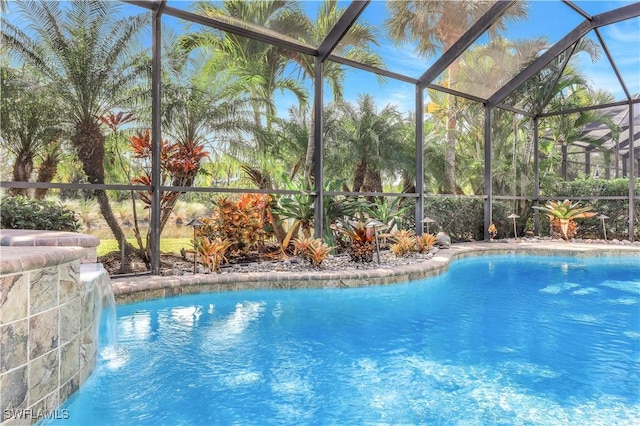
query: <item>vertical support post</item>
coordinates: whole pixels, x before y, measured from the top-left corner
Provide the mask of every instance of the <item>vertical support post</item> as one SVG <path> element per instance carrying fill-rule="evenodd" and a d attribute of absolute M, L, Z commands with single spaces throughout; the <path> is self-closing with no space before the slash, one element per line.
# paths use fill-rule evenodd
<path fill-rule="evenodd" d="M 492 126 L 491 107 L 488 103 L 484 103 L 484 110 L 485 114 L 484 121 L 484 184 L 485 192 L 484 221 L 484 240 L 488 241 L 490 237 L 488 229 L 492 222 L 492 206 L 493 202 L 492 185 L 492 178 L 491 174 L 492 168 Z"/>
<path fill-rule="evenodd" d="M 424 216 L 424 139 L 423 135 L 424 129 L 424 89 L 420 86 L 416 84 L 416 93 L 415 100 L 416 104 L 415 115 L 415 141 L 416 151 L 415 155 L 416 167 L 416 190 L 417 195 L 415 209 L 415 234 L 420 236 L 423 232 L 423 225 L 422 220 Z"/>
<path fill-rule="evenodd" d="M 161 25 L 162 5 L 158 10 L 153 11 L 152 33 L 152 138 L 151 181 L 152 190 L 150 228 L 149 236 L 151 273 L 157 276 L 160 272 L 160 217 L 161 213 L 160 198 L 160 182 L 161 167 L 160 148 L 162 135 L 161 132 Z"/>
<path fill-rule="evenodd" d="M 563 144 L 561 148 L 561 175 L 564 181 L 568 180 L 567 179 L 568 173 L 567 167 L 568 155 L 568 149 L 567 145 Z"/>
<path fill-rule="evenodd" d="M 635 125 L 634 120 L 634 105 L 630 100 L 629 105 L 629 179 L 629 241 L 634 242 L 635 208 L 635 182 L 637 173 L 636 164 L 634 157 L 635 133 L 634 128 Z"/>
<path fill-rule="evenodd" d="M 615 146 L 615 152 L 614 156 L 615 160 L 615 177 L 616 179 L 620 177 L 619 174 L 620 174 L 619 167 L 620 160 L 619 151 L 620 135 L 619 137 L 619 133 L 616 137 L 615 143 L 614 148 Z"/>
<path fill-rule="evenodd" d="M 540 187 L 539 158 L 539 119 L 536 115 L 533 119 L 533 121 L 534 161 L 534 201 L 533 199 L 534 206 L 539 206 Z M 540 235 L 540 216 L 536 208 L 534 215 L 534 234 L 538 236 Z"/>
<path fill-rule="evenodd" d="M 311 118 L 314 120 L 314 141 L 315 145 L 314 154 L 314 188 L 315 192 L 314 209 L 314 236 L 317 238 L 322 238 L 324 225 L 324 211 L 323 200 L 324 194 L 323 183 L 323 163 L 324 145 L 322 137 L 323 133 L 323 122 L 322 118 L 323 106 L 323 69 L 324 63 L 317 57 L 315 58 L 314 81 L 314 117 Z"/>
<path fill-rule="evenodd" d="M 585 174 L 586 176 L 590 176 L 591 174 L 591 158 L 590 151 L 585 150 Z"/>

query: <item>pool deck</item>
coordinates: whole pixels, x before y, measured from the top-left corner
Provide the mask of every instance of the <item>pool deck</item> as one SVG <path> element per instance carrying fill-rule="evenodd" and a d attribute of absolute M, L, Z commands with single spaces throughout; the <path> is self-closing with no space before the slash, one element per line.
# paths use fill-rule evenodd
<path fill-rule="evenodd" d="M 523 254 L 582 257 L 625 256 L 636 256 L 640 264 L 640 244 L 626 244 L 570 243 L 560 241 L 543 240 L 535 242 L 497 241 L 453 244 L 449 249 L 441 249 L 430 259 L 421 262 L 394 268 L 383 266 L 379 268 L 362 270 L 354 269 L 339 271 L 287 272 L 282 271 L 210 274 L 189 274 L 178 276 L 159 276 L 145 275 L 132 277 L 112 278 L 112 285 L 117 303 L 128 303 L 194 293 L 264 289 L 345 288 L 400 283 L 438 275 L 446 271 L 451 260 L 488 254 Z"/>

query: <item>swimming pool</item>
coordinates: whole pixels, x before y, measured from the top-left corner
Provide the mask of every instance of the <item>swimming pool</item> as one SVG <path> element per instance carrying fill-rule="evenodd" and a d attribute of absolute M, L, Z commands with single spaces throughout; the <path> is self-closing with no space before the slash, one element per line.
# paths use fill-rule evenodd
<path fill-rule="evenodd" d="M 193 295 L 118 306 L 119 345 L 115 353 L 106 353 L 90 379 L 62 408 L 68 409 L 69 417 L 58 424 L 152 425 L 163 424 L 356 424 L 368 423 L 441 424 L 640 424 L 640 258 L 577 258 L 526 256 L 487 256 L 455 261 L 445 275 L 405 284 L 340 290 L 251 291 Z"/>

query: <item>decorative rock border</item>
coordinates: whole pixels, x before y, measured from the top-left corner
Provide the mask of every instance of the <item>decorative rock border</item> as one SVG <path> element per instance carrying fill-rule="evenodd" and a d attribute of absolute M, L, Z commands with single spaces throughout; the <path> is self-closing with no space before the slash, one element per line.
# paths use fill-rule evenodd
<path fill-rule="evenodd" d="M 441 249 L 431 259 L 418 263 L 392 268 L 384 266 L 376 269 L 334 271 L 300 272 L 259 272 L 216 274 L 200 274 L 176 276 L 142 276 L 122 278 L 112 278 L 112 285 L 117 303 L 127 303 L 194 293 L 262 289 L 335 288 L 342 288 L 392 284 L 415 280 L 437 275 L 446 271 L 451 260 L 488 254 L 522 254 L 583 257 L 599 257 L 615 255 L 636 256 L 640 265 L 640 245 L 631 245 L 585 244 L 550 241 L 542 242 L 509 242 L 503 243 L 485 242 L 454 244 L 448 249 Z"/>

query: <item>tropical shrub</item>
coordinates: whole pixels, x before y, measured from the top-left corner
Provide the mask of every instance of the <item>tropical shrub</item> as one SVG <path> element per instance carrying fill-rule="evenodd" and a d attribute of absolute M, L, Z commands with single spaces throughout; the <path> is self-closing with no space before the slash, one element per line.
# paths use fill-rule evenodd
<path fill-rule="evenodd" d="M 435 245 L 436 241 L 436 236 L 429 234 L 423 234 L 416 237 L 416 250 L 422 253 L 427 252 Z"/>
<path fill-rule="evenodd" d="M 74 212 L 65 207 L 49 201 L 28 198 L 21 195 L 17 196 L 9 196 L 3 197 L 0 206 L 0 227 L 4 229 L 54 230 L 57 231 L 79 231 L 80 225 Z"/>
<path fill-rule="evenodd" d="M 322 239 L 316 238 L 303 237 L 293 241 L 295 253 L 299 255 L 304 259 L 316 267 L 320 267 L 322 263 L 329 255 L 332 249 L 332 248 L 324 243 Z"/>
<path fill-rule="evenodd" d="M 289 219 L 294 220 L 290 227 L 282 244 L 284 248 L 288 247 L 291 240 L 297 237 L 300 230 L 305 238 L 311 237 L 311 228 L 314 216 L 314 201 L 312 196 L 304 194 L 295 194 L 290 196 L 281 197 L 273 207 L 273 212 L 280 217 L 282 221 Z"/>
<path fill-rule="evenodd" d="M 220 266 L 223 262 L 227 262 L 226 253 L 231 244 L 228 240 L 224 240 L 219 238 L 212 239 L 206 238 L 196 239 L 194 242 L 200 261 L 211 271 L 220 271 Z"/>
<path fill-rule="evenodd" d="M 211 218 L 199 218 L 205 225 L 198 228 L 196 232 L 197 236 L 212 239 L 218 239 L 229 241 L 229 256 L 239 256 L 248 254 L 250 251 L 258 249 L 264 242 L 268 235 L 264 228 L 266 222 L 265 211 L 270 201 L 270 197 L 265 194 L 242 194 L 237 200 L 227 197 L 222 197 L 217 200 Z"/>
<path fill-rule="evenodd" d="M 389 246 L 391 251 L 398 257 L 404 257 L 409 255 L 415 250 L 416 246 L 416 239 L 415 235 L 413 231 L 407 230 L 401 230 L 392 235 L 391 239 L 392 238 L 395 242 Z"/>
<path fill-rule="evenodd" d="M 364 222 L 360 221 L 357 222 L 343 221 L 338 229 L 343 234 L 347 236 L 350 240 L 350 246 L 347 250 L 352 261 L 361 263 L 366 262 L 372 262 L 375 249 L 375 232 L 373 227 L 366 227 Z"/>
<path fill-rule="evenodd" d="M 579 202 L 572 203 L 568 198 L 562 202 L 554 201 L 549 201 L 544 207 L 533 207 L 536 209 L 545 213 L 551 222 L 553 236 L 560 235 L 566 240 L 570 239 L 575 237 L 577 228 L 576 219 L 587 218 L 594 217 L 597 213 L 592 211 L 592 206 L 581 207 Z"/>
<path fill-rule="evenodd" d="M 597 197 L 609 197 L 613 196 L 628 197 L 629 189 L 629 180 L 625 178 L 613 179 L 602 179 L 584 178 L 568 182 L 560 181 L 551 186 L 544 188 L 544 195 L 550 197 L 556 197 L 560 199 L 592 196 Z M 629 222 L 628 218 L 629 210 L 628 199 L 614 200 L 610 199 L 600 200 L 593 200 L 588 201 L 594 210 L 609 217 L 606 221 L 607 235 L 614 238 L 628 238 Z M 578 236 L 582 237 L 593 236 L 602 236 L 602 223 L 594 217 L 581 220 Z M 636 206 L 635 234 L 640 236 L 640 209 Z M 640 178 L 637 178 L 635 186 L 635 193 L 640 194 Z M 545 231 L 550 228 L 545 216 L 545 222 L 541 229 Z"/>
<path fill-rule="evenodd" d="M 376 219 L 385 224 L 387 229 L 391 232 L 396 226 L 399 219 L 406 212 L 410 212 L 413 206 L 405 203 L 401 203 L 405 200 L 399 197 L 390 202 L 388 197 L 376 197 L 371 205 L 366 208 L 366 213 L 371 217 Z"/>
<path fill-rule="evenodd" d="M 202 160 L 208 156 L 203 145 L 188 140 L 173 143 L 163 140 L 160 145 L 160 177 L 161 185 L 182 186 L 191 186 L 200 169 Z M 140 160 L 143 164 L 142 174 L 132 179 L 131 183 L 151 186 L 152 181 L 150 160 L 152 151 L 152 143 L 150 129 L 130 137 L 130 146 L 133 152 L 133 158 Z M 162 232 L 181 193 L 173 191 L 160 191 L 160 232 Z M 145 208 L 150 208 L 152 201 L 152 191 L 140 191 L 138 195 L 141 201 L 145 204 Z M 134 224 L 134 231 L 139 244 L 148 253 L 151 248 L 143 246 L 137 219 Z M 150 239 L 147 234 L 147 243 Z"/>

